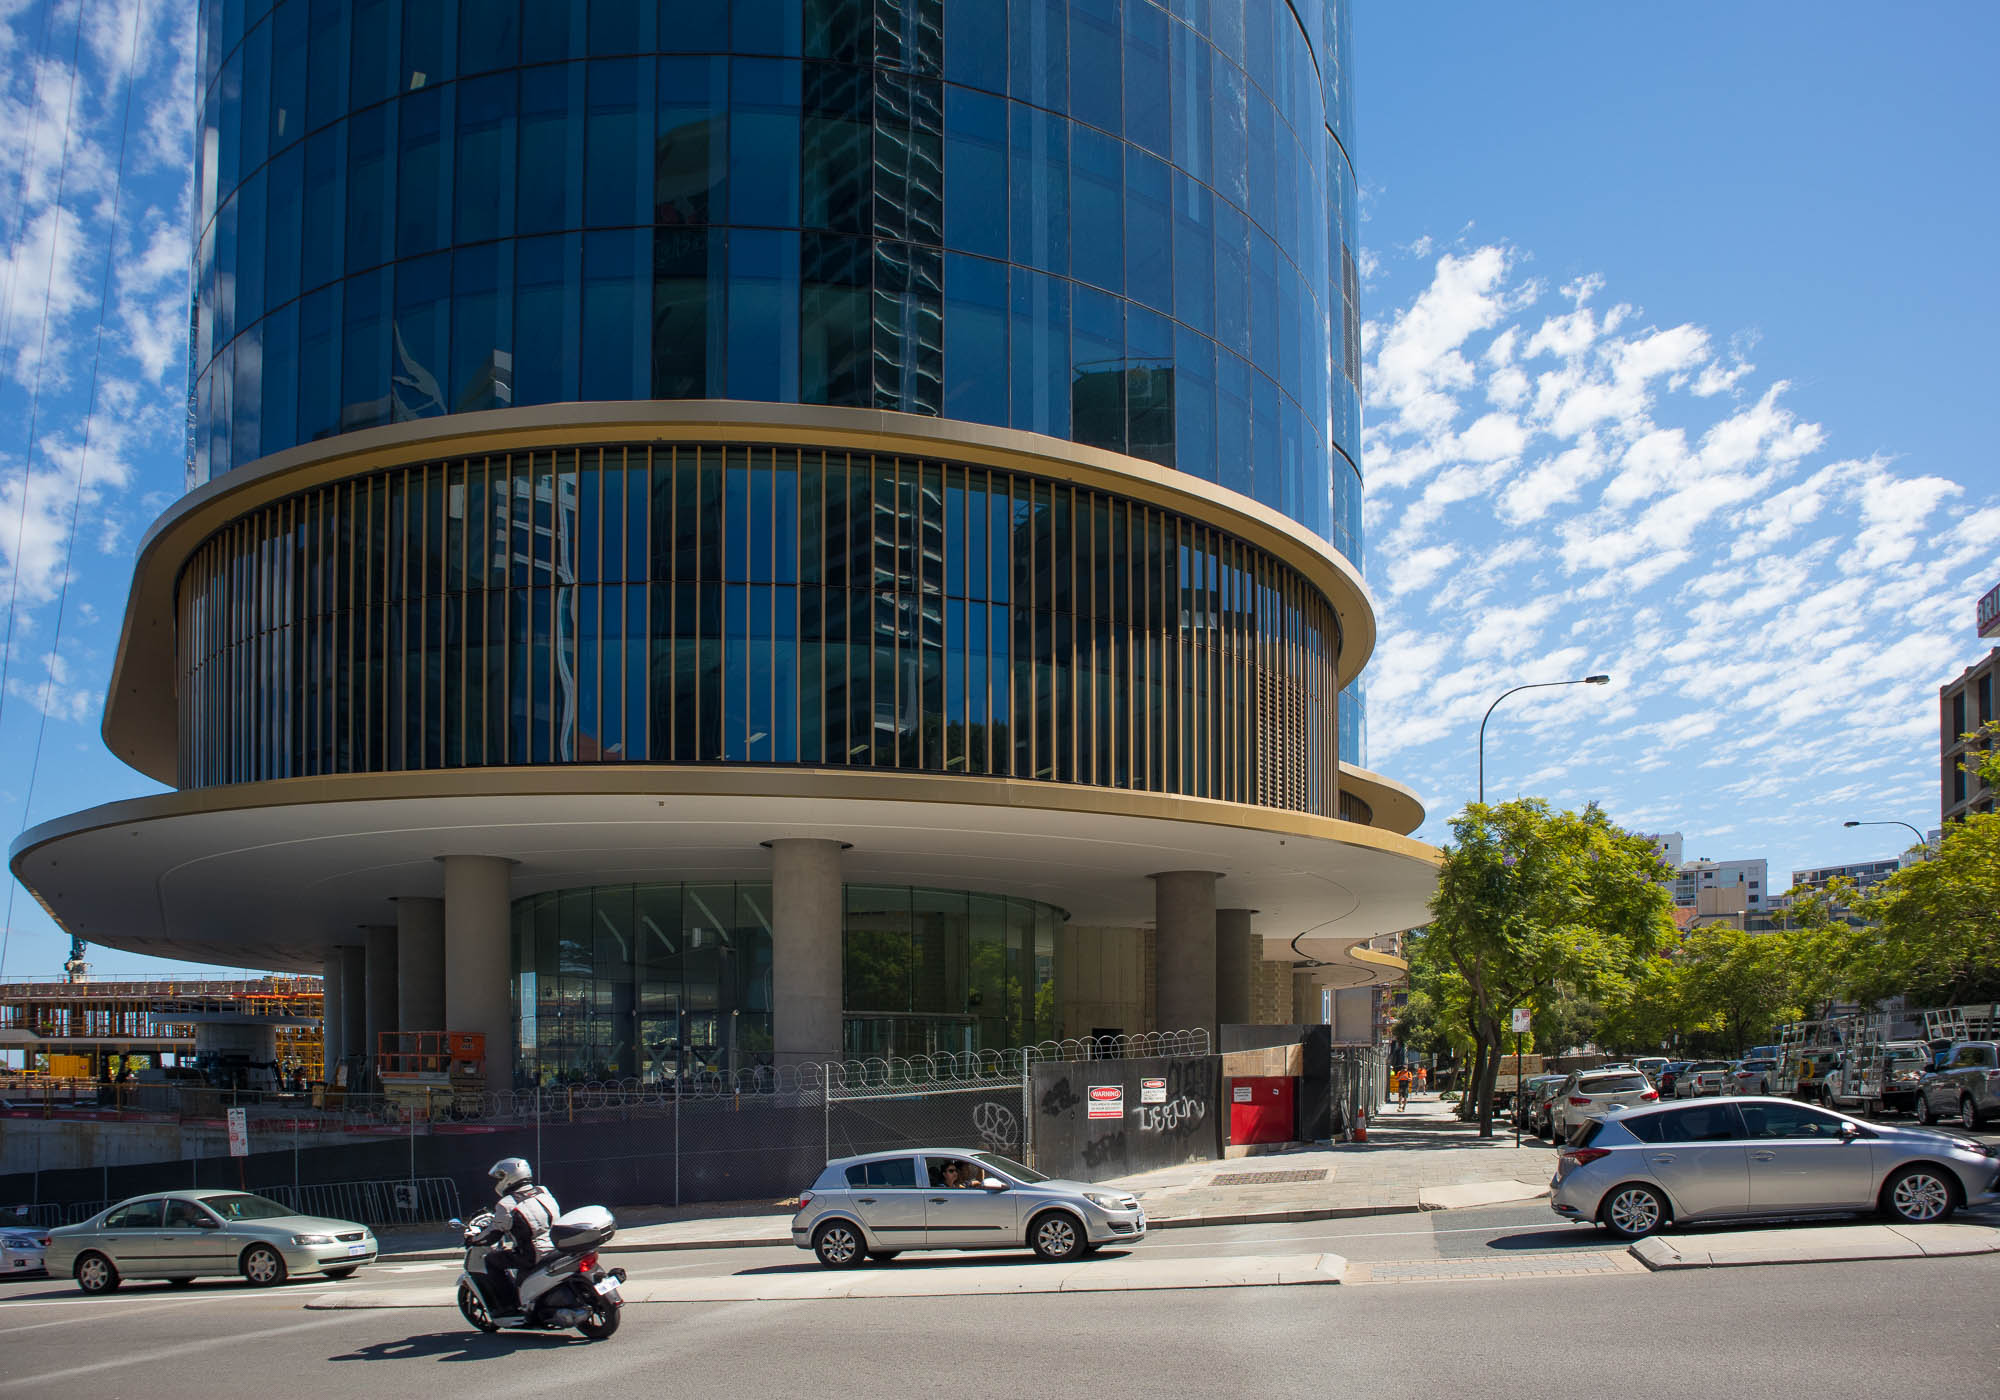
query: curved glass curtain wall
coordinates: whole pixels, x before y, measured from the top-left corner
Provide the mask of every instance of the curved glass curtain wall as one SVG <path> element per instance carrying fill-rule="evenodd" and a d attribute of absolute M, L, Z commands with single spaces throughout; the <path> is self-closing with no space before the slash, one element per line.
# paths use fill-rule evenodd
<path fill-rule="evenodd" d="M 649 762 L 852 766 L 1006 776 L 1218 798 L 1334 815 L 1337 777 L 1337 615 L 1299 574 L 1253 547 L 1188 518 L 1062 483 L 931 460 L 788 448 L 607 445 L 420 464 L 317 488 L 250 513 L 199 546 L 178 581 L 181 787 L 311 775 L 517 764 Z"/>
<path fill-rule="evenodd" d="M 494 0 L 203 0 L 189 485 L 282 448 L 370 425 L 460 411 L 573 400 L 728 398 L 871 406 L 1035 430 L 1149 458 L 1255 496 L 1361 560 L 1355 182 L 1346 151 L 1345 4 L 1312 0 Z"/>
<path fill-rule="evenodd" d="M 523 1084 L 632 1078 L 659 1085 L 693 1081 L 772 1064 L 771 889 L 767 883 L 663 882 L 553 890 L 515 901 L 512 911 L 517 1072 Z M 953 891 L 857 884 L 844 887 L 843 1052 L 856 1057 L 999 1049 L 1055 1036 L 1055 948 L 1062 911 L 1032 901 Z"/>

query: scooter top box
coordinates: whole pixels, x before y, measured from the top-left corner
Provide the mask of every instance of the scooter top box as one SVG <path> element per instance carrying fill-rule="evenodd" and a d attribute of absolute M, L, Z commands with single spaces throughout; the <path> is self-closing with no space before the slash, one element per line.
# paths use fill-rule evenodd
<path fill-rule="evenodd" d="M 558 1218 L 551 1226 L 551 1240 L 557 1248 L 566 1251 L 597 1246 L 610 1239 L 615 1232 L 615 1221 L 611 1212 L 600 1206 L 588 1206 L 568 1212 Z"/>

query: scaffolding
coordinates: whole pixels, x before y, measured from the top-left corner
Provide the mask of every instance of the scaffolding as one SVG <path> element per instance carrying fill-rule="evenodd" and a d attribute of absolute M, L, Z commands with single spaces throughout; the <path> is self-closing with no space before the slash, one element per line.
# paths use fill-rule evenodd
<path fill-rule="evenodd" d="M 30 1084 L 61 1080 L 106 1082 L 122 1069 L 153 1070 L 191 1066 L 196 1054 L 196 1023 L 234 1016 L 274 1024 L 280 1063 L 302 1067 L 310 1079 L 320 1077 L 322 996 L 319 977 L 272 977 L 240 980 L 161 978 L 92 981 L 46 980 L 0 983 L 0 1076 Z"/>

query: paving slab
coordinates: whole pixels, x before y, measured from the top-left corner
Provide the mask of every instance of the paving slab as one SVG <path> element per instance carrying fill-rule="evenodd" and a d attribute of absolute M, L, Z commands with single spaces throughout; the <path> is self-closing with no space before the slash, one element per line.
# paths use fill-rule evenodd
<path fill-rule="evenodd" d="M 1661 1270 L 1952 1256 L 2000 1252 L 2000 1228 L 1948 1223 L 1924 1226 L 1855 1225 L 1746 1231 L 1709 1235 L 1665 1235 L 1648 1237 L 1630 1246 L 1630 1253 L 1649 1269 Z"/>
<path fill-rule="evenodd" d="M 1056 1266 L 1030 1261 L 869 1268 L 851 1271 L 824 1270 L 811 1265 L 753 1269 L 707 1278 L 630 1279 L 624 1287 L 625 1300 L 634 1303 L 689 1303 L 814 1300 L 1325 1285 L 1340 1283 L 1348 1268 L 1342 1256 L 1321 1253 L 1193 1259 L 1136 1260 L 1128 1256 Z M 457 1306 L 453 1290 L 435 1287 L 344 1289 L 314 1297 L 304 1305 L 311 1310 L 366 1310 Z"/>

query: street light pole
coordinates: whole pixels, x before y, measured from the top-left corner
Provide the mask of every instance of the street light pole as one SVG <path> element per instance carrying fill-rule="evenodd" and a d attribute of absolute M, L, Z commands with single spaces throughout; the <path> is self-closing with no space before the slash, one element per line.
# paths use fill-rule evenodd
<path fill-rule="evenodd" d="M 1842 822 L 1844 827 L 1849 828 L 1864 826 L 1891 825 L 1901 826 L 1911 831 L 1917 839 L 1917 844 L 1925 848 L 1927 859 L 1929 853 L 1928 840 L 1913 824 L 1900 821 L 1869 821 L 1850 820 Z"/>
<path fill-rule="evenodd" d="M 1538 688 L 1550 688 L 1582 684 L 1595 685 L 1608 684 L 1611 678 L 1606 673 L 1560 682 L 1532 683 L 1517 686 L 1501 694 L 1488 707 L 1479 730 L 1478 753 L 1478 801 L 1483 805 L 1484 800 L 1483 785 L 1484 762 L 1483 758 L 1484 738 L 1487 721 L 1500 702 L 1509 696 L 1524 690 Z"/>

